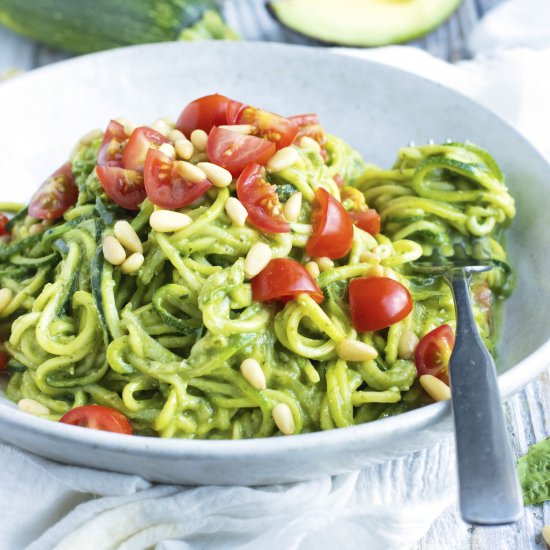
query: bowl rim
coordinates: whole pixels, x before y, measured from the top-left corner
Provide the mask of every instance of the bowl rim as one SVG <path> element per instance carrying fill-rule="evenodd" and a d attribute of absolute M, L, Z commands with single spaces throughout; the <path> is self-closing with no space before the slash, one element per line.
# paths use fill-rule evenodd
<path fill-rule="evenodd" d="M 333 446 L 359 440 L 376 443 L 401 431 L 444 419 L 450 415 L 451 409 L 449 402 L 434 403 L 417 409 L 372 422 L 341 428 L 294 435 L 290 437 L 272 437 L 238 440 L 170 439 L 148 436 L 129 437 L 124 435 L 96 430 L 83 430 L 76 427 L 33 416 L 18 410 L 16 404 L 0 401 L 0 419 L 14 429 L 21 429 L 34 434 L 61 438 L 69 443 L 112 451 L 127 451 L 139 456 L 173 458 L 185 456 L 222 457 L 237 457 L 271 455 L 299 449 L 303 451 L 318 449 L 328 445 Z M 68 66 L 108 57 L 138 55 L 144 49 L 162 49 L 166 48 L 228 50 L 264 49 L 270 53 L 294 52 L 320 60 L 328 54 L 343 57 L 342 61 L 357 66 L 358 71 L 374 64 L 442 89 L 447 93 L 459 98 L 472 109 L 492 118 L 509 132 L 546 165 L 550 176 L 550 165 L 537 148 L 503 117 L 473 99 L 450 87 L 415 73 L 379 60 L 365 59 L 347 55 L 345 51 L 328 51 L 322 47 L 249 41 L 243 42 L 223 41 L 197 43 L 171 42 L 137 45 L 88 54 L 50 64 L 3 83 L 0 89 L 0 97 L 7 90 L 32 81 L 44 73 L 54 71 L 60 66 Z M 509 397 L 531 381 L 549 365 L 550 338 L 533 352 L 498 377 L 500 391 L 503 398 Z"/>

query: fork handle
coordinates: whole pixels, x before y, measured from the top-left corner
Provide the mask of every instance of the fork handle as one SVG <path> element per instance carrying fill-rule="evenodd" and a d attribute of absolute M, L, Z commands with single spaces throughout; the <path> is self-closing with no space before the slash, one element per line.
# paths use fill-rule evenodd
<path fill-rule="evenodd" d="M 457 319 L 456 341 L 450 360 L 450 372 L 453 416 L 454 420 L 458 466 L 461 517 L 468 523 L 482 525 L 494 525 L 512 523 L 518 520 L 524 511 L 515 465 L 508 440 L 498 386 L 495 365 L 478 332 L 472 311 L 469 289 L 470 276 L 462 269 L 451 270 L 447 277 L 453 292 Z"/>

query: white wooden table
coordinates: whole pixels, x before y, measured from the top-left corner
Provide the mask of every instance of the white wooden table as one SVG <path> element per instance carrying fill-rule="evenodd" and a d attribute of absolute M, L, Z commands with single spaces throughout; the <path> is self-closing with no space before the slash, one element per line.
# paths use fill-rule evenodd
<path fill-rule="evenodd" d="M 460 520 L 457 507 L 453 506 L 437 519 L 429 532 L 418 545 L 416 550 L 546 550 L 546 546 L 540 535 L 542 525 L 550 523 L 550 503 L 545 505 L 526 509 L 521 521 L 510 527 L 472 528 Z M 528 446 L 550 435 L 550 376 L 547 372 L 507 402 L 505 406 L 509 429 L 516 455 L 521 457 L 527 450 Z M 444 25 L 415 44 L 429 51 L 435 56 L 454 61 L 468 56 L 465 40 L 474 23 L 487 11 L 499 2 L 499 0 L 465 0 L 458 12 Z M 228 0 L 225 7 L 226 20 L 247 40 L 264 40 L 304 44 L 308 41 L 278 27 L 263 8 L 263 0 Z M 66 58 L 66 53 L 51 50 L 18 36 L 0 27 L 0 75 L 10 69 L 27 70 Z"/>

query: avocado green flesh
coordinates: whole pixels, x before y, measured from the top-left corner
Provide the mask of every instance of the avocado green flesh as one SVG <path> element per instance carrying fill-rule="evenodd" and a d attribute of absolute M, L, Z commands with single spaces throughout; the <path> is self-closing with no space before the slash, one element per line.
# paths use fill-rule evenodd
<path fill-rule="evenodd" d="M 268 5 L 271 12 L 277 20 L 288 28 L 306 36 L 329 43 L 351 46 L 377 46 L 408 41 L 423 35 L 438 26 L 456 10 L 462 0 L 279 0 Z"/>

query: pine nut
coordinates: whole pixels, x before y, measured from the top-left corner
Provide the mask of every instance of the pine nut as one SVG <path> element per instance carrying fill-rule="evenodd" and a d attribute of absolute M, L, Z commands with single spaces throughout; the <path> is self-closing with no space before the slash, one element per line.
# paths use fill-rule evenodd
<path fill-rule="evenodd" d="M 193 156 L 191 157 L 190 162 L 196 165 L 197 164 L 201 162 L 209 162 L 209 160 L 208 156 L 206 152 L 194 152 Z"/>
<path fill-rule="evenodd" d="M 197 183 L 206 179 L 206 175 L 203 170 L 191 163 L 186 161 L 177 161 L 174 163 L 174 167 L 180 176 L 192 183 Z"/>
<path fill-rule="evenodd" d="M 122 245 L 115 237 L 111 236 L 106 236 L 103 241 L 103 253 L 106 261 L 107 261 L 113 265 L 121 265 L 125 261 L 126 257 L 126 253 Z"/>
<path fill-rule="evenodd" d="M 543 527 L 541 533 L 544 540 L 547 545 L 550 546 L 550 525 L 546 525 L 544 526 Z"/>
<path fill-rule="evenodd" d="M 186 140 L 186 138 L 183 133 L 180 130 L 176 129 L 172 129 L 168 135 L 168 139 L 174 143 L 179 140 Z"/>
<path fill-rule="evenodd" d="M 129 256 L 120 266 L 121 270 L 124 274 L 130 274 L 136 272 L 140 269 L 144 262 L 144 257 L 142 253 L 136 252 Z"/>
<path fill-rule="evenodd" d="M 285 435 L 292 435 L 295 430 L 295 425 L 293 417 L 290 408 L 287 404 L 283 403 L 278 403 L 272 410 L 272 415 L 275 423 L 281 432 Z"/>
<path fill-rule="evenodd" d="M 50 414 L 50 410 L 45 406 L 35 400 L 27 398 L 24 398 L 18 401 L 18 408 L 22 411 L 30 414 L 39 416 L 42 415 L 46 415 Z"/>
<path fill-rule="evenodd" d="M 247 124 L 236 124 L 234 125 L 223 125 L 219 126 L 219 128 L 235 132 L 240 134 L 247 135 L 253 134 L 255 130 L 255 126 Z"/>
<path fill-rule="evenodd" d="M 268 161 L 266 165 L 267 170 L 271 172 L 279 172 L 293 165 L 300 160 L 299 154 L 295 148 L 290 146 L 279 149 Z"/>
<path fill-rule="evenodd" d="M 143 253 L 143 246 L 137 234 L 129 222 L 122 220 L 118 220 L 114 226 L 114 234 L 117 239 L 124 247 L 124 248 L 133 253 L 136 252 Z"/>
<path fill-rule="evenodd" d="M 28 232 L 30 236 L 36 235 L 40 234 L 44 232 L 46 228 L 41 224 L 43 223 L 35 223 L 29 228 Z"/>
<path fill-rule="evenodd" d="M 302 192 L 296 192 L 290 197 L 285 204 L 283 209 L 284 215 L 287 221 L 292 222 L 297 221 L 299 217 L 301 212 L 302 200 Z"/>
<path fill-rule="evenodd" d="M 129 137 L 133 134 L 133 133 L 137 127 L 136 125 L 130 122 L 124 125 L 124 132 L 128 138 Z"/>
<path fill-rule="evenodd" d="M 151 214 L 149 222 L 151 226 L 155 231 L 163 233 L 179 231 L 191 224 L 193 220 L 187 214 L 169 210 L 156 210 Z"/>
<path fill-rule="evenodd" d="M 197 165 L 206 175 L 208 179 L 214 186 L 223 188 L 229 186 L 231 183 L 233 178 L 230 172 L 222 167 L 210 162 L 199 162 Z"/>
<path fill-rule="evenodd" d="M 360 254 L 360 258 L 361 262 L 376 264 L 380 264 L 380 257 L 372 252 L 370 251 L 364 251 Z"/>
<path fill-rule="evenodd" d="M 364 361 L 371 360 L 377 357 L 378 353 L 374 347 L 361 341 L 349 339 L 345 339 L 336 345 L 336 351 L 339 357 L 347 361 Z"/>
<path fill-rule="evenodd" d="M 320 276 L 320 272 L 319 265 L 314 261 L 310 261 L 305 264 L 305 267 L 309 274 L 315 279 Z"/>
<path fill-rule="evenodd" d="M 176 153 L 175 149 L 173 145 L 169 143 L 164 143 L 160 145 L 159 150 L 160 151 L 166 155 L 172 158 L 175 158 L 176 154 Z"/>
<path fill-rule="evenodd" d="M 318 257 L 320 258 L 315 258 L 315 260 L 321 272 L 327 271 L 333 268 L 334 267 L 334 263 L 330 258 L 326 257 Z"/>
<path fill-rule="evenodd" d="M 419 338 L 413 331 L 409 330 L 405 330 L 402 334 L 399 341 L 398 348 L 398 356 L 402 359 L 410 359 L 413 355 L 416 348 L 419 342 Z"/>
<path fill-rule="evenodd" d="M 79 140 L 81 144 L 86 146 L 91 144 L 94 141 L 99 138 L 103 136 L 103 131 L 100 129 L 94 129 L 87 133 L 83 136 Z"/>
<path fill-rule="evenodd" d="M 160 119 L 158 119 L 153 123 L 151 127 L 156 131 L 161 134 L 167 137 L 170 132 L 172 129 L 164 120 Z"/>
<path fill-rule="evenodd" d="M 189 160 L 193 156 L 194 152 L 194 148 L 192 143 L 184 137 L 176 141 L 174 145 L 177 155 L 181 158 L 185 160 Z"/>
<path fill-rule="evenodd" d="M 303 136 L 300 141 L 300 147 L 303 149 L 315 151 L 315 152 L 320 153 L 321 151 L 321 147 L 319 143 L 315 140 L 308 136 Z"/>
<path fill-rule="evenodd" d="M 451 399 L 451 394 L 450 387 L 442 381 L 434 376 L 428 374 L 420 376 L 419 381 L 422 387 L 434 401 L 443 401 Z"/>
<path fill-rule="evenodd" d="M 383 267 L 379 265 L 374 265 L 369 268 L 365 273 L 365 275 L 373 277 L 384 277 L 385 272 Z"/>
<path fill-rule="evenodd" d="M 0 289 L 0 313 L 6 309 L 9 305 L 13 299 L 13 292 L 8 288 L 4 288 Z"/>
<path fill-rule="evenodd" d="M 225 210 L 228 216 L 234 224 L 240 227 L 244 227 L 246 220 L 248 216 L 248 212 L 244 206 L 237 198 L 233 197 L 227 197 L 225 204 Z"/>
<path fill-rule="evenodd" d="M 169 117 L 162 117 L 158 120 L 160 120 L 166 124 L 171 130 L 175 128 L 176 124 L 174 120 L 173 120 Z"/>
<path fill-rule="evenodd" d="M 206 151 L 207 147 L 208 136 L 206 132 L 200 129 L 196 129 L 190 134 L 190 139 L 196 151 L 201 152 Z"/>
<path fill-rule="evenodd" d="M 126 117 L 121 116 L 114 119 L 114 120 L 123 126 L 124 126 L 131 123 Z"/>
<path fill-rule="evenodd" d="M 241 364 L 240 369 L 243 376 L 250 384 L 253 388 L 259 391 L 266 389 L 267 385 L 265 375 L 258 361 L 252 358 L 246 358 Z"/>
<path fill-rule="evenodd" d="M 271 249 L 267 244 L 258 242 L 251 247 L 245 259 L 244 268 L 245 275 L 249 278 L 252 278 L 260 273 L 268 264 L 272 257 Z"/>

